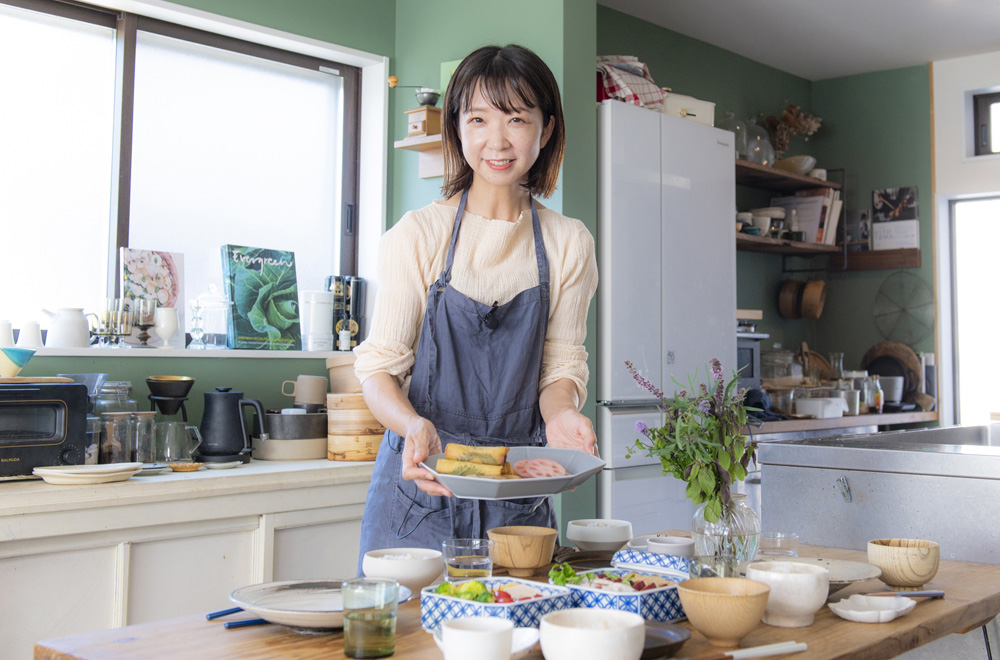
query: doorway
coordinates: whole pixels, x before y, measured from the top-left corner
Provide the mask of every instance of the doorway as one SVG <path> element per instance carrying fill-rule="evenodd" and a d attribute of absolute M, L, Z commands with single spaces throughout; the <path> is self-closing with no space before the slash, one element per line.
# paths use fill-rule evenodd
<path fill-rule="evenodd" d="M 952 286 L 953 349 L 956 422 L 962 425 L 989 425 L 991 413 L 1000 413 L 1000 343 L 997 330 L 1000 302 L 1000 277 L 997 262 L 1000 251 L 1000 197 L 952 201 L 951 206 Z"/>

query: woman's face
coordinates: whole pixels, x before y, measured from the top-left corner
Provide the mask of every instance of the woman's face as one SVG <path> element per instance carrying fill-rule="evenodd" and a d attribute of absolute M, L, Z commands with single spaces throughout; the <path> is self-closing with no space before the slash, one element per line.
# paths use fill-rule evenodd
<path fill-rule="evenodd" d="M 507 114 L 491 105 L 481 92 L 477 90 L 470 105 L 459 117 L 459 131 L 464 156 L 474 172 L 474 177 L 492 185 L 513 187 L 520 186 L 551 135 L 553 123 L 545 121 L 539 108 L 526 108 Z"/>

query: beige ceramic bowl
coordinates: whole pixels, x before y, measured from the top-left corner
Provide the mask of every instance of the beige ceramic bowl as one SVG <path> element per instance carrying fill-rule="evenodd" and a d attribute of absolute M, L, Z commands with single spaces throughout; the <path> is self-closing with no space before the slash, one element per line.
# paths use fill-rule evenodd
<path fill-rule="evenodd" d="M 551 563 L 558 533 L 556 529 L 538 526 L 508 526 L 494 528 L 487 531 L 488 538 L 494 542 L 491 552 L 495 566 L 507 568 L 509 575 L 517 577 L 528 577 L 534 575 L 538 569 Z"/>
<path fill-rule="evenodd" d="M 779 160 L 774 163 L 774 168 L 791 172 L 801 175 L 805 175 L 814 168 L 817 162 L 815 157 L 804 155 L 799 155 L 786 158 Z"/>
<path fill-rule="evenodd" d="M 639 660 L 643 650 L 645 637 L 645 620 L 635 613 L 616 610 L 581 608 L 573 608 L 550 612 L 542 617 L 539 624 L 541 649 L 546 660 L 578 660 L 582 658 L 613 658 L 617 660 Z"/>
<path fill-rule="evenodd" d="M 581 519 L 570 521 L 567 526 L 566 537 L 576 545 L 581 551 L 615 552 L 627 543 L 633 536 L 631 523 L 625 520 L 605 519 Z"/>
<path fill-rule="evenodd" d="M 939 567 L 940 549 L 936 542 L 917 539 L 900 539 L 890 538 L 869 541 L 867 548 L 868 562 L 881 569 L 880 580 L 891 587 L 901 590 L 918 590 L 935 576 Z"/>
<path fill-rule="evenodd" d="M 362 560 L 362 571 L 366 577 L 387 578 L 395 579 L 416 594 L 424 587 L 430 584 L 443 573 L 444 567 L 442 552 L 437 550 L 421 548 L 387 548 L 367 552 Z"/>
<path fill-rule="evenodd" d="M 704 635 L 710 644 L 717 646 L 737 647 L 741 639 L 748 634 L 760 623 L 766 608 L 770 591 L 769 585 L 754 580 L 738 578 L 707 577 L 691 579 L 678 583 L 677 588 L 683 608 L 692 626 Z"/>

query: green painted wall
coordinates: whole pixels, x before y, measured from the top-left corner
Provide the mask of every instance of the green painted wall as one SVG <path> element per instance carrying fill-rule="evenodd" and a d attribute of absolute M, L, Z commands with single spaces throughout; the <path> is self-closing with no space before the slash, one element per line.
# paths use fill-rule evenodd
<path fill-rule="evenodd" d="M 921 268 L 909 270 L 933 289 L 933 223 L 931 91 L 929 66 L 925 65 L 821 81 L 813 84 L 813 111 L 824 118 L 823 129 L 815 134 L 814 154 L 825 162 L 842 164 L 846 171 L 846 200 L 852 209 L 871 208 L 873 189 L 916 185 L 918 192 L 921 244 Z M 811 344 L 821 351 L 842 350 L 845 354 L 845 366 L 859 369 L 865 350 L 883 340 L 874 323 L 873 308 L 878 287 L 897 270 L 875 270 L 844 273 L 831 273 L 823 319 L 809 322 L 813 327 Z M 935 351 L 933 333 L 911 347 L 916 351 Z"/>

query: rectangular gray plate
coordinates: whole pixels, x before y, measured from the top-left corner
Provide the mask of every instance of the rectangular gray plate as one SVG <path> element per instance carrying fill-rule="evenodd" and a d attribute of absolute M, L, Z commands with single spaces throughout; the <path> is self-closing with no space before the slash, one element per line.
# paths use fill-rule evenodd
<path fill-rule="evenodd" d="M 512 464 L 527 458 L 548 458 L 558 461 L 566 470 L 569 475 L 560 477 L 508 479 L 495 479 L 444 474 L 438 474 L 435 469 L 437 462 L 444 454 L 435 454 L 420 464 L 434 473 L 439 481 L 451 490 L 456 497 L 474 499 L 499 500 L 552 495 L 574 489 L 604 468 L 605 462 L 599 458 L 579 450 L 544 447 L 511 447 L 506 460 Z"/>

